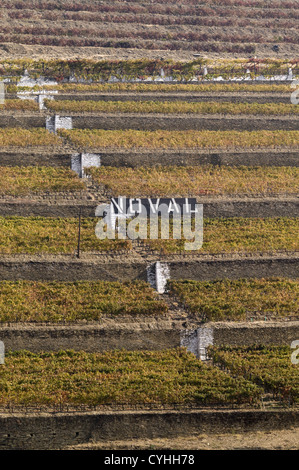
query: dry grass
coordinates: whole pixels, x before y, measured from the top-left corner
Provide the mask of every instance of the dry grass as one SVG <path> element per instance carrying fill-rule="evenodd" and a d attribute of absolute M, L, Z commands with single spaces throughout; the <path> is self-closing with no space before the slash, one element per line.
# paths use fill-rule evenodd
<path fill-rule="evenodd" d="M 276 279 L 249 279 L 205 281 L 168 281 L 168 287 L 170 295 L 175 295 L 188 311 L 199 321 L 244 320 L 259 316 L 268 317 L 299 316 L 298 298 L 299 294 L 299 279 L 293 280 L 281 278 Z"/>
<path fill-rule="evenodd" d="M 83 191 L 85 187 L 84 183 L 78 178 L 77 174 L 69 169 L 50 167 L 0 167 L 2 177 L 0 181 L 0 195 L 27 196 L 31 194 L 35 194 L 49 192 L 53 193 L 62 191 L 71 192 Z"/>
<path fill-rule="evenodd" d="M 298 193 L 299 168 L 290 167 L 218 167 L 207 165 L 209 166 L 188 166 L 184 167 L 176 166 L 159 166 L 152 168 L 142 167 L 130 168 L 101 167 L 87 170 L 95 182 L 109 190 L 115 196 L 121 195 L 132 197 L 142 196 L 158 197 L 215 195 L 258 194 L 262 195 Z"/>
<path fill-rule="evenodd" d="M 61 144 L 61 139 L 56 135 L 52 134 L 46 130 L 41 128 L 28 130 L 20 128 L 7 128 L 5 129 L 0 129 L 0 147 L 6 146 L 13 147 L 20 147 L 24 148 L 29 147 L 44 146 L 49 147 L 56 146 Z"/>
<path fill-rule="evenodd" d="M 233 83 L 229 84 L 213 83 L 196 84 L 174 83 L 169 84 L 153 83 L 155 84 L 147 83 L 107 83 L 101 84 L 97 83 L 91 84 L 85 84 L 68 83 L 55 86 L 38 87 L 40 89 L 55 90 L 72 93 L 109 92 L 125 92 L 148 93 L 156 92 L 168 94 L 173 93 L 214 93 L 224 92 L 241 93 L 281 93 L 290 94 L 290 86 L 283 84 L 259 84 Z M 17 89 L 15 88 L 11 88 L 11 92 Z"/>
<path fill-rule="evenodd" d="M 105 404 L 201 404 L 252 403 L 258 400 L 263 389 L 243 378 L 235 378 L 215 367 L 208 366 L 191 354 L 181 349 L 158 351 L 110 351 L 102 354 L 70 351 L 48 352 L 36 354 L 25 351 L 8 353 L 5 358 L 5 364 L 1 366 L 0 388 L 1 390 L 0 405 L 62 405 L 70 404 L 74 406 L 82 404 L 94 406 Z"/>
<path fill-rule="evenodd" d="M 281 130 L 271 131 L 266 130 L 258 131 L 195 131 L 191 130 L 187 131 L 168 131 L 164 130 L 150 131 L 126 130 L 102 130 L 74 129 L 72 130 L 59 130 L 59 134 L 77 147 L 89 149 L 100 148 L 146 149 L 215 149 L 219 148 L 226 149 L 249 148 L 298 148 L 299 136 L 299 131 L 285 131 Z"/>
<path fill-rule="evenodd" d="M 45 100 L 46 107 L 54 112 L 83 113 L 87 112 L 92 113 L 124 113 L 147 114 L 191 114 L 208 115 L 212 114 L 229 115 L 263 115 L 267 116 L 290 115 L 299 115 L 299 107 L 293 104 L 279 103 L 254 103 L 210 102 L 162 101 L 94 101 L 90 100 L 86 101 L 68 100 L 54 101 L 56 100 Z"/>
<path fill-rule="evenodd" d="M 26 99 L 28 100 L 14 99 L 6 99 L 3 105 L 0 105 L 0 110 L 10 111 L 10 110 L 31 111 L 39 111 L 39 106 L 37 102 L 32 100 Z"/>
<path fill-rule="evenodd" d="M 74 282 L 0 281 L 0 322 L 49 322 L 53 323 L 87 321 L 99 321 L 103 315 L 131 315 L 132 317 L 140 315 L 148 316 L 155 315 L 162 315 L 169 309 L 164 301 L 159 299 L 157 293 L 145 281 L 123 282 L 86 281 Z"/>
<path fill-rule="evenodd" d="M 279 251 L 299 251 L 298 231 L 299 227 L 298 219 L 294 218 L 229 218 L 225 219 L 205 219 L 203 231 L 203 247 L 197 252 L 210 254 L 225 253 L 263 253 Z M 35 217 L 0 217 L 0 254 L 27 253 L 73 254 L 77 251 L 78 229 L 78 219 L 67 219 Z M 96 237 L 95 230 L 98 219 L 83 219 L 81 230 L 81 252 L 103 252 L 111 251 L 116 253 L 124 250 L 128 251 L 132 249 L 132 240 L 108 239 L 101 240 Z M 185 240 L 172 239 L 171 232 L 168 240 L 163 239 L 151 240 L 146 238 L 143 242 L 151 250 L 169 254 L 184 251 Z"/>
<path fill-rule="evenodd" d="M 0 253 L 4 254 L 23 253 L 73 254 L 77 252 L 78 234 L 78 219 L 31 217 L 0 217 Z M 131 240 L 99 240 L 95 234 L 95 227 L 98 219 L 83 219 L 81 229 L 81 250 L 84 252 L 98 252 L 98 253 L 110 251 L 117 252 L 124 250 L 129 251 L 131 248 Z"/>
<path fill-rule="evenodd" d="M 203 228 L 203 243 L 202 248 L 191 251 L 203 254 L 238 253 L 246 254 L 265 253 L 271 253 L 287 251 L 299 252 L 299 240 L 298 236 L 299 228 L 299 222 L 297 218 L 225 218 L 221 219 L 204 219 Z M 144 240 L 144 242 L 151 250 L 165 254 L 184 252 L 186 243 L 187 246 L 190 242 L 183 239 L 173 239 L 171 229 L 169 239 Z M 197 241 L 199 237 L 197 233 Z"/>

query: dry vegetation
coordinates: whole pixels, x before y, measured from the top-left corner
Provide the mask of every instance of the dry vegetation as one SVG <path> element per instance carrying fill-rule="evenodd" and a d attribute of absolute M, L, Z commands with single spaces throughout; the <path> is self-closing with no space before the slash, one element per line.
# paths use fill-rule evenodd
<path fill-rule="evenodd" d="M 75 254 L 77 251 L 78 229 L 78 219 L 49 218 L 37 217 L 0 217 L 0 253 L 4 254 L 23 253 Z M 101 253 L 109 251 L 113 252 L 128 251 L 131 249 L 131 240 L 100 240 L 96 238 L 95 231 L 96 219 L 83 219 L 81 229 L 81 250 L 84 252 L 96 252 Z"/>
<path fill-rule="evenodd" d="M 278 399 L 287 404 L 291 405 L 299 402 L 298 365 L 292 363 L 291 358 L 292 351 L 289 346 L 262 346 L 241 347 L 237 348 L 230 347 L 222 348 L 210 348 L 210 353 L 213 359 L 214 363 L 226 368 L 237 377 L 250 377 L 250 381 L 259 385 L 262 385 L 266 392 L 271 393 L 274 399 Z"/>
<path fill-rule="evenodd" d="M 34 167 L 0 167 L 2 177 L 0 181 L 0 195 L 27 196 L 40 193 L 71 192 L 84 191 L 85 187 L 84 183 L 78 177 L 76 173 L 69 169 L 61 168 L 32 166 Z"/>
<path fill-rule="evenodd" d="M 52 352 L 36 354 L 24 351 L 7 354 L 0 378 L 0 386 L 1 390 L 0 405 L 78 405 L 83 404 L 93 406 L 107 404 L 191 404 L 195 405 L 212 404 L 251 404 L 259 401 L 262 388 L 241 377 L 236 379 L 215 367 L 209 367 L 184 350 L 178 349 L 150 352 L 110 351 L 102 354 L 70 351 Z"/>
<path fill-rule="evenodd" d="M 44 146 L 48 147 L 60 145 L 61 141 L 58 136 L 55 135 L 42 128 L 38 129 L 30 129 L 30 130 L 19 128 L 7 128 L 5 129 L 0 129 L 0 147 L 21 147 L 26 148 L 31 147 Z"/>
<path fill-rule="evenodd" d="M 205 219 L 203 232 L 204 236 L 203 247 L 197 252 L 210 254 L 225 253 L 263 253 L 281 251 L 299 251 L 298 234 L 298 218 L 229 218 L 227 219 Z M 0 254 L 29 253 L 73 254 L 77 252 L 78 228 L 78 219 L 70 219 L 34 217 L 0 217 Z M 108 251 L 115 252 L 132 250 L 132 241 L 119 239 L 98 239 L 95 234 L 95 228 L 99 219 L 82 219 L 81 234 L 81 252 L 104 253 Z M 142 242 L 150 250 L 171 254 L 183 252 L 185 243 L 184 239 L 172 239 L 171 230 L 169 240 L 160 239 L 154 240 L 146 239 Z"/>
<path fill-rule="evenodd" d="M 78 1 L 15 1 L 2 1 L 1 22 L 1 42 L 66 46 L 80 46 L 148 49 L 173 50 L 184 50 L 214 52 L 254 53 L 257 44 L 278 45 L 290 44 L 297 45 L 298 41 L 295 25 L 298 18 L 298 4 L 294 1 L 276 5 L 244 1 L 224 2 L 213 1 L 208 3 L 204 2 L 199 5 L 186 0 L 179 4 L 158 2 L 141 4 L 137 2 L 110 2 Z"/>
<path fill-rule="evenodd" d="M 195 131 L 191 130 L 185 131 L 171 131 L 163 130 L 151 131 L 129 130 L 100 130 L 74 129 L 72 130 L 58 130 L 59 135 L 63 137 L 77 147 L 89 149 L 100 148 L 145 149 L 214 149 L 221 148 L 225 149 L 248 148 L 298 148 L 299 136 L 299 131 L 285 131 L 281 130 L 269 131 L 264 130 L 251 132 L 247 131 Z"/>
<path fill-rule="evenodd" d="M 299 114 L 299 107 L 293 104 L 277 103 L 244 103 L 222 102 L 193 102 L 177 101 L 173 102 L 167 101 L 94 101 L 90 100 L 86 101 L 66 100 L 58 101 L 50 100 L 46 100 L 45 104 L 48 109 L 57 113 L 61 112 L 82 113 L 88 112 L 93 113 L 136 113 L 145 114 L 149 113 L 172 114 L 210 114 L 233 115 L 243 114 L 248 115 L 264 115 L 268 116 L 289 115 L 295 115 Z"/>
<path fill-rule="evenodd" d="M 288 251 L 299 252 L 299 242 L 298 238 L 299 222 L 297 218 L 223 218 L 221 219 L 205 219 L 203 225 L 203 244 L 201 248 L 197 250 L 193 250 L 192 253 L 212 254 L 227 253 L 249 254 L 262 253 L 271 253 Z M 162 254 L 183 253 L 185 249 L 185 243 L 187 243 L 184 238 L 178 240 L 173 238 L 172 232 L 170 229 L 170 235 L 168 240 L 160 239 L 149 239 L 142 242 L 151 249 Z"/>
<path fill-rule="evenodd" d="M 187 310 L 191 313 L 193 317 L 200 321 L 239 320 L 247 320 L 253 317 L 260 316 L 268 318 L 284 316 L 299 316 L 299 309 L 297 299 L 299 295 L 299 280 L 294 280 L 279 278 L 277 279 L 245 279 L 231 280 L 227 279 L 212 281 L 168 281 L 168 290 L 170 294 L 175 296 Z"/>
<path fill-rule="evenodd" d="M 0 108 L 0 110 L 9 111 L 13 110 L 14 111 L 38 111 L 39 109 L 38 103 L 36 101 L 27 99 L 26 100 L 18 99 L 6 99 L 3 105 L 1 103 Z"/>
<path fill-rule="evenodd" d="M 290 86 L 287 84 L 280 84 L 275 82 L 270 84 L 264 83 L 255 83 L 254 85 L 245 83 L 201 83 L 176 83 L 166 84 L 158 83 L 95 83 L 89 84 L 71 83 L 59 84 L 54 86 L 50 85 L 46 85 L 42 87 L 35 86 L 33 90 L 37 91 L 44 89 L 49 91 L 54 90 L 67 93 L 120 93 L 124 92 L 141 93 L 153 93 L 153 92 L 169 94 L 170 93 L 259 93 L 265 93 L 290 94 Z M 6 88 L 8 92 L 13 93 L 20 89 L 16 86 L 11 85 Z M 21 87 L 25 91 L 27 88 Z"/>
<path fill-rule="evenodd" d="M 155 315 L 162 316 L 168 309 L 167 304 L 158 298 L 157 293 L 145 281 L 125 282 L 84 281 L 78 282 L 66 282 L 0 281 L 0 322 L 49 322 L 53 323 L 87 321 L 99 321 L 103 315 L 130 315 L 134 317 L 140 315 L 148 316 Z"/>
<path fill-rule="evenodd" d="M 255 195 L 296 194 L 298 190 L 299 169 L 295 167 L 219 167 L 207 165 L 209 166 L 189 166 L 183 167 L 169 166 L 165 167 L 159 166 L 152 168 L 142 167 L 130 168 L 103 167 L 90 169 L 86 172 L 91 175 L 94 181 L 116 196 L 120 194 L 130 197 L 160 197 L 218 195 L 231 195 L 242 194 Z"/>

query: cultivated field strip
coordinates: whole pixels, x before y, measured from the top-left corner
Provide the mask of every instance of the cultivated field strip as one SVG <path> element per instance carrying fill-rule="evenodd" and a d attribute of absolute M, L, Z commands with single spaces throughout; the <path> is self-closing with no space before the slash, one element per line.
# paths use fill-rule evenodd
<path fill-rule="evenodd" d="M 57 353 L 36 354 L 23 351 L 8 354 L 6 365 L 0 380 L 4 387 L 6 383 L 12 380 L 10 389 L 2 394 L 0 404 L 4 407 L 8 405 L 54 405 L 59 402 L 63 405 L 86 405 L 123 404 L 161 403 L 170 404 L 174 403 L 223 404 L 229 403 L 241 404 L 259 400 L 264 390 L 244 378 L 235 379 L 221 370 L 202 363 L 191 354 L 178 349 L 155 352 L 141 352 L 113 351 L 102 354 L 69 351 Z M 24 366 L 29 372 L 21 390 L 17 383 L 23 374 Z M 64 376 L 63 385 L 60 381 Z"/>
<path fill-rule="evenodd" d="M 167 86 L 171 89 L 167 92 L 162 93 L 158 91 L 146 92 L 94 92 L 88 92 L 88 89 L 84 91 L 73 93 L 65 91 L 58 92 L 54 97 L 53 101 L 58 103 L 66 101 L 73 101 L 80 102 L 84 101 L 103 102 L 120 102 L 125 103 L 129 101 L 134 101 L 140 103 L 148 101 L 153 102 L 161 102 L 165 101 L 173 103 L 179 102 L 192 103 L 203 103 L 212 101 L 216 99 L 218 103 L 228 102 L 239 104 L 252 103 L 269 104 L 290 104 L 290 89 L 286 92 L 282 93 L 276 92 L 261 92 L 247 91 L 239 93 L 237 92 L 218 92 L 216 88 L 211 92 L 203 90 L 200 92 L 190 90 L 189 92 L 180 92 L 172 91 L 171 86 Z M 7 98 L 12 100 L 17 97 L 13 95 Z"/>
<path fill-rule="evenodd" d="M 299 314 L 297 302 L 299 283 L 298 279 L 275 278 L 259 279 L 247 279 L 208 281 L 168 281 L 166 294 L 162 297 L 144 281 L 119 282 L 97 281 L 65 282 L 0 281 L 0 324 L 56 324 L 83 325 L 88 322 L 95 326 L 99 323 L 109 327 L 108 318 L 120 325 L 128 320 L 128 328 L 131 324 L 151 322 L 153 318 L 161 322 L 173 319 L 175 311 L 177 318 L 186 321 L 185 310 L 190 314 L 189 320 L 211 322 L 231 321 L 238 322 L 252 319 L 257 320 L 296 319 Z"/>
<path fill-rule="evenodd" d="M 297 196 L 299 169 L 295 167 L 222 167 L 210 165 L 200 166 L 160 166 L 152 168 L 145 167 L 131 168 L 103 167 L 86 169 L 86 174 L 91 177 L 87 183 L 69 168 L 33 166 L 18 167 L 1 166 L 1 171 L 4 176 L 0 184 L 0 196 L 31 197 L 47 194 L 85 192 L 87 188 L 96 190 L 98 195 L 118 197 L 119 190 L 126 197 L 205 197 L 213 196 L 250 197 L 270 197 Z"/>
<path fill-rule="evenodd" d="M 238 376 L 248 376 L 255 384 L 262 384 L 267 392 L 272 394 L 273 398 L 281 397 L 282 399 L 286 399 L 293 403 L 298 402 L 299 392 L 298 371 L 295 364 L 292 364 L 290 360 L 290 348 L 286 347 L 277 347 L 254 346 L 250 348 L 231 348 L 215 349 L 211 348 L 210 353 L 214 363 L 220 364 Z"/>
<path fill-rule="evenodd" d="M 0 448 L 60 448 L 104 439 L 161 437 L 210 431 L 235 431 L 298 427 L 298 371 L 291 344 L 298 339 L 299 206 L 298 201 L 299 112 L 293 98 L 298 96 L 293 81 L 299 73 L 297 56 L 298 38 L 295 26 L 299 10 L 296 2 L 249 0 L 200 1 L 193 0 L 141 3 L 137 0 L 125 2 L 80 0 L 22 1 L 3 1 L 0 10 L 0 38 L 5 59 L 0 61 L 0 79 L 6 78 L 6 98 L 0 119 L 0 391 Z M 96 206 L 120 195 L 133 198 L 191 197 L 204 206 L 203 245 L 188 251 L 188 240 L 175 238 L 171 230 L 166 239 L 97 238 L 95 230 L 100 218 L 95 216 Z M 80 47 L 90 46 L 99 56 L 113 55 L 113 47 L 132 57 L 143 49 L 159 49 L 159 57 L 179 51 L 194 55 L 190 62 L 158 59 L 133 61 L 106 60 L 10 59 L 9 50 L 32 45 L 33 57 L 46 46 L 70 46 L 80 56 Z M 203 58 L 203 52 L 228 54 L 223 59 Z M 247 59 L 228 59 L 229 55 L 242 53 Z M 158 83 L 132 83 L 152 79 Z M 228 82 L 237 78 L 244 83 Z M 258 59 L 270 55 L 276 59 Z"/>
<path fill-rule="evenodd" d="M 128 94 L 132 94 L 136 100 L 140 97 L 148 95 L 167 98 L 167 100 L 169 95 L 175 95 L 190 99 L 194 96 L 209 96 L 215 98 L 221 96 L 241 96 L 246 94 L 246 96 L 261 97 L 265 96 L 289 97 L 290 91 L 294 89 L 291 84 L 284 81 L 267 83 L 260 83 L 256 82 L 238 83 L 231 83 L 227 82 L 221 83 L 214 82 L 191 83 L 181 82 L 161 83 L 157 82 L 139 83 L 122 82 L 114 83 L 58 83 L 54 85 L 36 85 L 33 87 L 8 84 L 5 89 L 7 98 L 17 98 L 19 92 L 31 92 L 40 93 L 44 91 L 49 92 L 58 92 L 57 97 L 59 99 L 61 95 L 69 96 L 76 100 L 81 98 L 90 94 L 94 97 L 104 94 L 106 96 L 125 96 Z"/>
<path fill-rule="evenodd" d="M 4 2 L 1 20 L 1 42 L 66 46 L 78 46 L 148 49 L 198 51 L 210 52 L 254 54 L 260 44 L 265 44 L 270 48 L 279 41 L 280 46 L 295 46 L 298 42 L 294 26 L 298 15 L 297 2 L 290 2 L 282 9 L 262 4 L 256 5 L 249 4 L 243 5 L 219 4 L 215 2 L 208 4 L 195 5 L 188 2 L 175 6 L 172 2 L 156 4 L 148 3 L 141 5 L 135 2 L 119 2 L 95 4 L 91 2 L 64 2 L 64 11 L 61 10 L 61 2 L 50 2 L 34 3 L 26 2 L 13 4 Z"/>
<path fill-rule="evenodd" d="M 229 168 L 209 165 L 198 167 L 161 166 L 153 168 L 142 167 L 138 168 L 125 168 L 103 167 L 87 169 L 87 174 L 91 175 L 93 181 L 108 192 L 112 196 L 116 197 L 120 192 L 123 196 L 132 197 L 176 197 L 225 196 L 264 196 L 296 195 L 298 191 L 298 182 L 299 172 L 298 168 L 282 167 L 250 167 Z"/>
<path fill-rule="evenodd" d="M 264 347 L 218 351 L 212 350 L 213 360 L 220 363 L 237 374 L 233 377 L 225 370 L 204 364 L 192 355 L 178 348 L 156 352 L 142 352 L 114 351 L 101 354 L 69 351 L 37 354 L 26 351 L 21 351 L 8 354 L 5 369 L 1 379 L 4 389 L 1 399 L 2 407 L 14 406 L 21 407 L 25 405 L 48 407 L 61 406 L 61 411 L 69 405 L 75 409 L 81 405 L 93 407 L 105 405 L 165 404 L 204 406 L 209 405 L 253 405 L 260 402 L 267 397 L 267 392 L 271 392 L 273 401 L 298 402 L 298 386 L 295 382 L 296 378 L 296 368 L 289 362 L 290 348 L 284 347 Z M 26 383 L 22 380 L 24 367 L 30 370 Z M 8 394 L 5 385 L 8 381 L 10 385 Z M 247 363 L 247 368 L 242 369 L 242 363 Z M 239 356 L 242 351 L 245 357 Z M 20 390 L 20 379 L 23 383 Z"/>
<path fill-rule="evenodd" d="M 59 113 L 63 112 L 70 113 L 129 113 L 146 114 L 150 113 L 157 114 L 184 114 L 201 115 L 210 114 L 233 115 L 250 115 L 280 116 L 291 115 L 295 116 L 299 114 L 298 108 L 292 103 L 233 103 L 229 101 L 218 103 L 214 101 L 206 102 L 190 103 L 183 101 L 170 102 L 166 100 L 156 101 L 99 101 L 87 100 L 83 101 L 71 100 L 62 100 L 58 101 L 52 100 L 46 100 L 45 105 L 49 110 Z M 15 102 L 11 106 L 18 106 Z"/>
<path fill-rule="evenodd" d="M 66 139 L 75 146 L 90 150 L 102 148 L 129 149 L 155 149 L 159 150 L 168 149 L 241 149 L 249 149 L 264 148 L 271 149 L 284 148 L 297 149 L 299 131 L 295 130 L 279 130 L 238 131 L 206 130 L 201 132 L 194 130 L 184 131 L 158 130 L 154 131 L 132 130 L 102 130 L 78 129 L 68 130 L 60 129 L 58 134 Z"/>
<path fill-rule="evenodd" d="M 248 255 L 273 253 L 278 252 L 298 252 L 298 218 L 236 218 L 204 219 L 203 228 L 205 235 L 202 247 L 192 250 L 192 254 L 201 255 L 238 254 L 243 253 Z M 71 254 L 76 253 L 78 234 L 78 218 L 69 219 L 34 217 L 1 217 L 1 224 L 0 231 L 1 235 L 0 252 L 4 254 L 36 254 L 40 253 L 51 254 Z M 163 253 L 167 255 L 184 253 L 185 245 L 189 243 L 186 239 L 175 239 L 170 230 L 169 239 L 149 239 L 141 240 L 136 243 L 129 239 L 98 239 L 95 234 L 95 229 L 98 222 L 96 218 L 81 219 L 81 249 L 82 253 L 100 254 L 136 250 L 142 249 L 153 254 Z"/>

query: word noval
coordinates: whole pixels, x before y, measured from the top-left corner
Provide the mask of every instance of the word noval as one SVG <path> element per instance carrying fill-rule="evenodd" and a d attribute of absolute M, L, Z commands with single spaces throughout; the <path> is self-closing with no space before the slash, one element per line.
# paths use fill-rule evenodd
<path fill-rule="evenodd" d="M 197 250 L 202 247 L 203 239 L 203 204 L 197 204 L 196 199 L 192 198 L 133 198 L 120 197 L 116 198 L 112 198 L 110 204 L 102 204 L 97 206 L 95 216 L 101 218 L 97 224 L 95 231 L 97 238 L 102 239 L 149 239 L 153 240 L 162 239 L 181 239 L 186 240 L 184 246 L 185 250 Z"/>

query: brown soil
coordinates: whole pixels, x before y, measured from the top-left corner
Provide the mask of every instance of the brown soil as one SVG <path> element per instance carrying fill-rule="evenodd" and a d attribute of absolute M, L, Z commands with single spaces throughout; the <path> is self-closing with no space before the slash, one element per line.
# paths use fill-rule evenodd
<path fill-rule="evenodd" d="M 210 261 L 223 260 L 235 260 L 250 259 L 255 261 L 273 259 L 286 259 L 297 260 L 299 257 L 299 252 L 285 251 L 281 252 L 251 253 L 241 252 L 213 254 L 205 253 L 200 253 L 172 254 L 164 255 L 148 251 L 142 246 L 135 245 L 130 252 L 109 253 L 89 252 L 81 253 L 79 260 L 76 256 L 76 253 L 72 254 L 48 254 L 44 253 L 32 254 L 1 254 L 1 263 L 8 263 L 14 262 L 23 263 L 32 263 L 36 262 L 57 263 L 82 264 L 84 267 L 84 263 L 93 264 L 113 263 L 123 264 L 143 262 L 145 258 L 147 263 L 154 262 L 162 259 L 163 262 L 180 261 L 201 261 L 206 260 Z"/>
<path fill-rule="evenodd" d="M 195 53 L 191 51 L 176 51 L 137 49 L 120 49 L 112 48 L 56 46 L 31 45 L 8 43 L 2 43 L 0 47 L 0 59 L 18 59 L 30 57 L 32 59 L 68 59 L 85 58 L 99 60 L 132 60 L 146 58 L 155 60 L 164 59 L 186 62 L 194 59 Z M 257 46 L 256 55 L 260 58 L 280 58 L 284 59 L 289 58 L 291 59 L 298 55 L 298 46 L 291 44 L 281 45 L 279 54 L 274 54 L 272 50 L 272 45 L 261 45 Z M 235 54 L 223 53 L 202 53 L 201 57 L 210 59 L 233 58 L 243 58 L 248 61 L 248 56 Z"/>
<path fill-rule="evenodd" d="M 299 428 L 291 428 L 286 430 L 259 431 L 243 433 L 219 434 L 199 434 L 195 436 L 166 439 L 137 439 L 133 441 L 107 441 L 97 442 L 67 447 L 67 450 L 150 450 L 158 449 L 187 450 L 285 450 L 299 450 Z"/>

